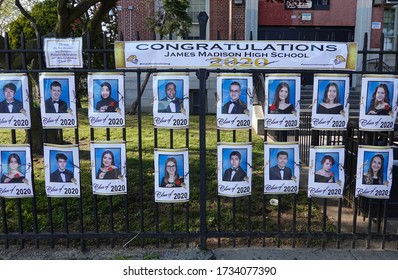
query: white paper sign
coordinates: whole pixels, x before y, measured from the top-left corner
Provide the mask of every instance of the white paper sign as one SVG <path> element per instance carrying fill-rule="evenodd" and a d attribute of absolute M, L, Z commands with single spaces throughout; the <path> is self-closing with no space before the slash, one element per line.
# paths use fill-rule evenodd
<path fill-rule="evenodd" d="M 314 81 L 313 98 L 312 107 L 312 115 L 311 124 L 313 129 L 330 129 L 335 130 L 346 129 L 348 123 L 349 113 L 349 105 L 348 101 L 349 93 L 349 75 L 338 75 L 314 74 Z"/>
<path fill-rule="evenodd" d="M 234 75 L 222 74 L 217 77 L 217 127 L 221 129 L 246 129 L 251 128 L 253 99 L 253 92 L 252 77 L 248 75 Z"/>
<path fill-rule="evenodd" d="M 13 198 L 32 197 L 34 196 L 32 184 L 32 168 L 30 146 L 28 145 L 2 145 L 0 148 L 0 172 L 1 176 L 0 187 L 0 197 L 9 198 Z"/>
<path fill-rule="evenodd" d="M 44 143 L 44 162 L 45 166 L 44 170 L 45 176 L 45 189 L 48 197 L 80 197 L 80 174 L 79 153 L 77 145 L 58 145 L 48 144 Z"/>
<path fill-rule="evenodd" d="M 299 147 L 297 143 L 287 143 L 274 142 L 270 143 L 264 143 L 264 194 L 281 194 L 298 193 L 299 187 L 300 170 Z"/>
<path fill-rule="evenodd" d="M 189 187 L 190 189 L 189 180 L 189 172 L 188 149 L 157 149 L 154 154 L 155 158 L 155 202 L 172 203 L 189 201 L 190 196 Z"/>
<path fill-rule="evenodd" d="M 397 113 L 398 82 L 397 76 L 387 75 L 364 75 L 362 79 L 359 124 L 359 129 L 363 130 L 390 131 L 394 130 L 394 125 Z"/>
<path fill-rule="evenodd" d="M 29 98 L 28 81 L 27 74 L 11 74 L 3 73 L 0 77 L 0 89 L 2 90 L 2 94 L 0 96 L 0 128 L 30 128 L 31 126 Z"/>
<path fill-rule="evenodd" d="M 82 38 L 81 37 L 77 38 L 44 38 L 44 47 L 46 66 L 48 68 L 83 68 L 82 45 Z"/>
<path fill-rule="evenodd" d="M 177 73 L 169 74 L 163 73 L 165 74 L 158 74 L 153 76 L 153 97 L 154 103 L 153 107 L 154 125 L 155 127 L 176 128 L 185 128 L 189 126 L 189 77 L 187 73 Z"/>
<path fill-rule="evenodd" d="M 233 143 L 229 144 L 223 143 L 218 143 L 218 195 L 222 196 L 237 197 L 251 195 L 252 187 L 252 145 L 249 143 Z"/>
<path fill-rule="evenodd" d="M 277 74 L 273 75 L 266 75 L 265 84 L 264 118 L 264 129 L 279 129 L 283 130 L 294 129 L 299 129 L 300 105 L 300 88 L 301 86 L 299 74 Z"/>
<path fill-rule="evenodd" d="M 75 81 L 73 73 L 40 73 L 39 81 L 40 89 L 41 105 L 40 103 L 42 122 L 43 128 L 55 128 L 76 127 L 77 125 L 76 117 L 77 113 L 76 102 Z"/>
<path fill-rule="evenodd" d="M 319 147 L 310 148 L 310 158 L 308 186 L 308 197 L 342 197 L 345 183 L 344 166 L 344 147 L 338 146 Z"/>
<path fill-rule="evenodd" d="M 124 86 L 124 73 L 89 73 L 88 78 L 88 92 L 89 108 L 88 112 L 90 127 L 125 127 L 125 109 Z"/>
<path fill-rule="evenodd" d="M 90 147 L 91 155 L 91 163 L 92 182 L 93 194 L 112 195 L 123 194 L 127 194 L 126 163 L 126 150 L 125 143 L 121 142 L 117 143 L 115 142 L 97 143 L 93 142 Z"/>
<path fill-rule="evenodd" d="M 393 169 L 393 151 L 391 147 L 369 146 L 359 146 L 358 149 L 357 170 L 356 175 L 356 184 L 355 195 L 356 197 L 361 196 L 380 199 L 389 199 L 393 177 L 392 173 Z"/>

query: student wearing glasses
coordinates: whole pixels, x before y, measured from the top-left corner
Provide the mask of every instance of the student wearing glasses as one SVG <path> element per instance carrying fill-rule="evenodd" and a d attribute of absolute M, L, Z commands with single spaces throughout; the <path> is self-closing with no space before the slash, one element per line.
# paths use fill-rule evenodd
<path fill-rule="evenodd" d="M 247 107 L 245 103 L 240 99 L 241 91 L 241 85 L 237 82 L 236 81 L 231 83 L 229 92 L 230 94 L 230 101 L 229 101 L 223 105 L 222 112 L 224 114 L 244 114 Z"/>
<path fill-rule="evenodd" d="M 175 158 L 171 157 L 166 160 L 165 166 L 165 170 L 164 175 L 161 181 L 160 187 L 167 188 L 171 188 L 180 187 L 183 181 L 183 177 L 180 177 L 178 173 L 177 162 Z"/>

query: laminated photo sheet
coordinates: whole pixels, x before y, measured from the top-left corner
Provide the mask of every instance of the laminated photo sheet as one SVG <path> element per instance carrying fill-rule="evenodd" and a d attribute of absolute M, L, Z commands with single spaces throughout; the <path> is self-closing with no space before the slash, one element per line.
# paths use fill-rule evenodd
<path fill-rule="evenodd" d="M 155 189 L 154 194 L 155 202 L 168 203 L 187 202 L 190 198 L 189 170 L 188 149 L 156 149 L 154 153 L 155 175 Z"/>
<path fill-rule="evenodd" d="M 87 78 L 88 88 L 88 111 L 89 123 L 91 127 L 125 127 L 125 108 L 124 77 L 124 73 L 89 73 Z"/>
<path fill-rule="evenodd" d="M 264 143 L 264 194 L 288 194 L 293 193 L 297 194 L 299 190 L 300 167 L 299 152 L 299 147 L 297 142 L 271 142 L 269 143 Z"/>
<path fill-rule="evenodd" d="M 93 194 L 104 195 L 112 195 L 127 194 L 127 177 L 126 173 L 127 169 L 126 158 L 126 146 L 124 142 L 111 142 L 92 142 L 90 146 L 92 182 L 92 188 Z"/>
<path fill-rule="evenodd" d="M 360 105 L 359 124 L 359 130 L 380 131 L 393 131 L 397 113 L 398 83 L 398 76 L 388 75 L 363 75 L 362 80 Z"/>
<path fill-rule="evenodd" d="M 2 73 L 0 77 L 0 89 L 3 91 L 0 95 L 0 128 L 7 128 L 16 129 L 21 128 L 25 129 L 31 127 L 30 111 L 29 98 L 29 94 L 28 79 L 27 74 L 14 74 Z"/>
<path fill-rule="evenodd" d="M 80 197 L 80 175 L 79 152 L 77 145 L 57 145 L 44 143 L 44 161 L 45 187 L 46 193 L 48 197 Z"/>
<path fill-rule="evenodd" d="M 355 197 L 362 196 L 370 198 L 383 199 L 389 199 L 391 190 L 393 175 L 392 176 L 393 168 L 393 151 L 391 147 L 373 146 L 358 146 L 358 152 L 357 165 L 356 182 Z"/>
<path fill-rule="evenodd" d="M 222 196 L 235 197 L 246 196 L 251 195 L 252 187 L 252 147 L 251 143 L 219 143 L 217 148 L 218 152 L 218 195 Z"/>
<path fill-rule="evenodd" d="M 9 198 L 16 198 L 33 197 L 34 195 L 32 180 L 32 168 L 30 146 L 28 145 L 0 145 L 0 174 L 1 178 L 0 185 L 0 197 Z"/>
<path fill-rule="evenodd" d="M 314 197 L 329 198 L 327 197 L 339 198 L 343 197 L 343 193 L 345 181 L 344 164 L 344 146 L 317 146 L 310 149 L 310 159 L 308 185 L 308 197 Z"/>
<path fill-rule="evenodd" d="M 222 129 L 248 129 L 252 127 L 253 88 L 252 76 L 247 74 L 219 74 L 217 77 L 217 128 Z"/>
<path fill-rule="evenodd" d="M 315 74 L 314 77 L 313 98 L 312 105 L 312 114 L 311 123 L 312 129 L 331 130 L 342 130 L 347 128 L 349 116 L 349 105 L 348 101 L 349 95 L 349 75 L 334 74 Z"/>
<path fill-rule="evenodd" d="M 153 118 L 155 127 L 172 128 L 187 128 L 189 125 L 189 73 L 159 73 L 153 75 Z"/>
<path fill-rule="evenodd" d="M 73 73 L 40 73 L 39 79 L 41 116 L 43 128 L 73 128 L 77 127 L 77 114 L 76 101 L 75 78 Z"/>
<path fill-rule="evenodd" d="M 298 129 L 300 122 L 300 93 L 301 81 L 300 74 L 268 74 L 265 78 L 265 90 L 264 113 L 264 129 L 269 130 L 281 130 Z"/>

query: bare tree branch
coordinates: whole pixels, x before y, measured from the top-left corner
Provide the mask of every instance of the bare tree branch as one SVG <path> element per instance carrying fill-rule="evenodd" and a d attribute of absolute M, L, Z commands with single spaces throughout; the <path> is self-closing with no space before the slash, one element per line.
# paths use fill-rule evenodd
<path fill-rule="evenodd" d="M 41 29 L 39 25 L 37 24 L 35 19 L 26 11 L 20 2 L 20 0 L 15 0 L 15 4 L 18 8 L 22 14 L 23 15 L 29 20 L 32 27 L 35 31 L 37 37 L 39 37 L 40 32 L 41 34 Z"/>
<path fill-rule="evenodd" d="M 87 30 L 88 31 L 94 32 L 95 31 L 100 27 L 102 19 L 103 19 L 104 15 L 106 15 L 110 9 L 116 5 L 117 1 L 118 0 L 111 0 L 106 1 L 102 0 L 98 8 L 95 12 L 90 22 L 89 23 Z"/>

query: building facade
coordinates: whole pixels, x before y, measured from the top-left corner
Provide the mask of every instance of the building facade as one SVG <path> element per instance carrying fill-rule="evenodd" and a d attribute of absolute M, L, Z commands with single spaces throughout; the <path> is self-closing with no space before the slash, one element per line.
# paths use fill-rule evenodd
<path fill-rule="evenodd" d="M 187 39 L 195 40 L 199 38 L 199 27 L 197 16 L 201 11 L 205 11 L 209 16 L 206 40 L 287 40 L 357 42 L 359 49 L 363 49 L 364 34 L 368 32 L 368 49 L 397 50 L 398 12 L 398 0 L 309 0 L 305 1 L 289 0 L 191 0 L 188 12 L 193 21 L 190 34 Z M 161 0 L 120 0 L 117 9 L 119 31 L 123 33 L 124 40 L 129 41 L 138 40 L 152 40 L 156 38 L 148 29 L 146 25 L 146 18 L 154 15 L 157 10 L 161 9 Z M 194 101 L 199 87 L 195 78 L 190 85 Z M 214 77 L 209 77 L 209 92 L 216 92 Z M 394 66 L 396 62 L 387 55 L 384 61 L 388 66 Z M 369 56 L 368 63 L 370 68 L 376 63 L 377 57 Z M 215 104 L 214 94 L 208 94 L 208 104 Z M 134 81 L 128 83 L 134 93 Z M 209 106 L 209 113 L 214 113 L 216 109 Z M 358 85 L 357 79 L 353 77 L 353 86 Z M 361 67 L 362 61 L 359 57 L 357 66 Z M 150 82 L 145 90 L 151 91 Z M 133 99 L 127 99 L 127 104 L 132 103 Z M 145 92 L 144 97 L 151 95 Z M 383 32 L 385 39 L 381 38 Z M 173 35 L 173 39 L 179 39 Z"/>

